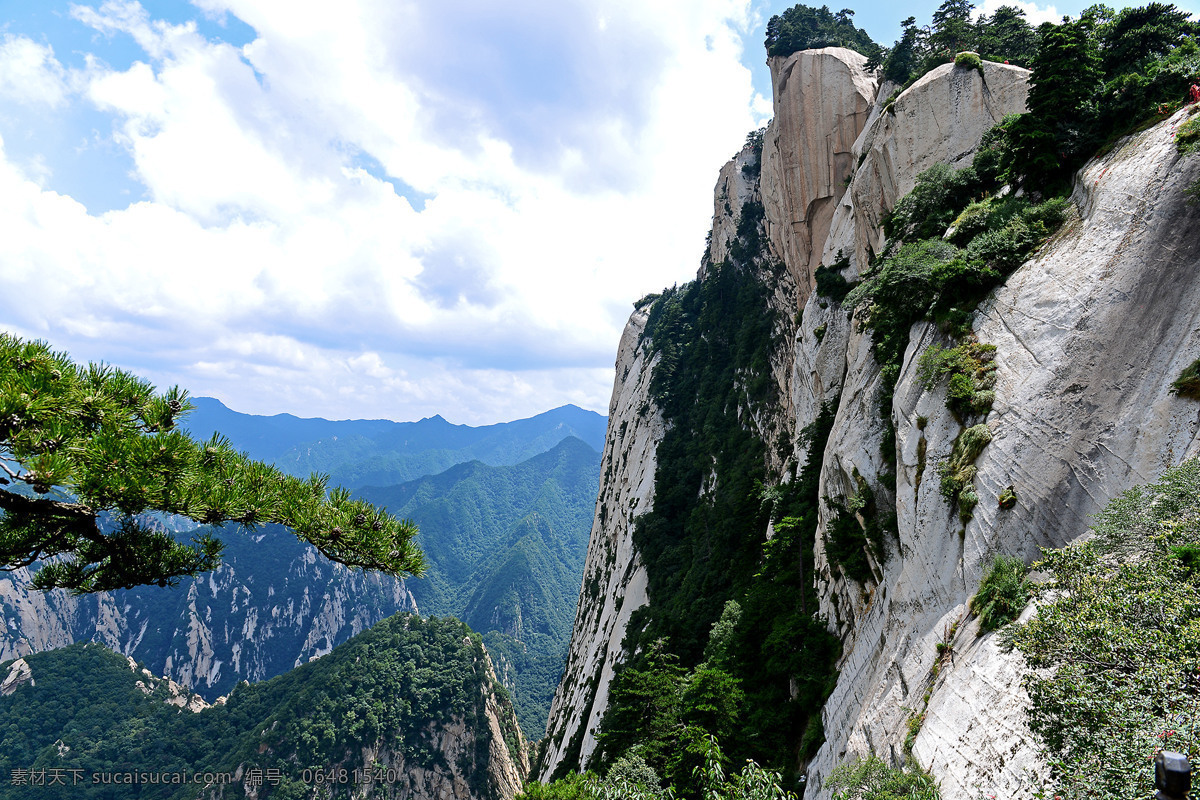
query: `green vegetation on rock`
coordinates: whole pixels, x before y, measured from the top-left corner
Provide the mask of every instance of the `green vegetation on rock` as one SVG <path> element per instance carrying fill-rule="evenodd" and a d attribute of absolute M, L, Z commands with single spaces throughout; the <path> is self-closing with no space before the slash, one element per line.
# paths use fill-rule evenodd
<path fill-rule="evenodd" d="M 0 769 L 6 777 L 5 798 L 128 798 L 128 787 L 93 781 L 93 776 L 140 771 L 160 773 L 234 772 L 237 793 L 249 788 L 248 770 L 270 770 L 279 780 L 259 787 L 261 798 L 311 797 L 314 775 L 374 767 L 363 761 L 365 749 L 403 757 L 406 768 L 449 769 L 438 742 L 457 723 L 463 722 L 474 742 L 455 766 L 478 797 L 492 796 L 488 780 L 490 728 L 484 715 L 489 696 L 500 710 L 501 735 L 515 747 L 519 741 L 505 692 L 488 676 L 488 661 L 479 637 L 457 620 L 396 615 L 340 646 L 322 658 L 265 682 L 238 686 L 225 704 L 194 713 L 167 703 L 167 684 L 131 670 L 125 658 L 95 644 L 81 644 L 25 657 L 34 678 L 0 700 Z M 63 769 L 66 785 L 13 785 L 8 779 L 14 769 Z M 196 786 L 142 783 L 137 796 L 149 798 L 195 798 Z M 354 784 L 348 779 L 327 784 L 339 797 Z M 81 770 L 85 781 L 72 785 L 70 769 Z M 0 665 L 0 673 L 8 674 L 12 661 Z"/>
<path fill-rule="evenodd" d="M 852 20 L 854 13 L 851 9 L 844 9 L 834 14 L 826 5 L 819 8 L 798 4 L 778 15 L 772 16 L 767 25 L 765 45 L 769 57 L 784 56 L 803 50 L 830 47 L 845 47 L 856 51 L 870 58 L 879 58 L 880 48 L 863 29 L 855 27 Z"/>
<path fill-rule="evenodd" d="M 1171 392 L 1178 396 L 1200 400 L 1200 358 L 1184 369 L 1179 376 L 1171 385 Z"/>
<path fill-rule="evenodd" d="M 917 379 L 922 382 L 927 390 L 932 390 L 944 379 L 948 379 L 946 406 L 961 420 L 973 415 L 986 415 L 994 400 L 995 346 L 970 341 L 958 346 L 947 349 L 934 344 L 925 349 L 919 357 Z"/>
<path fill-rule="evenodd" d="M 960 432 L 953 443 L 950 456 L 938 465 L 938 472 L 940 480 L 939 488 L 943 496 L 957 505 L 961 522 L 966 523 L 971 519 L 979 498 L 972 488 L 972 482 L 976 473 L 974 463 L 986 445 L 991 442 L 992 433 L 986 424 L 980 423 Z"/>
<path fill-rule="evenodd" d="M 981 630 L 985 632 L 993 631 L 1016 619 L 1027 604 L 1031 594 L 1031 587 L 1026 578 L 1028 568 L 1021 558 L 998 555 L 990 563 L 976 593 L 972 598 L 970 604 L 971 611 L 979 618 Z"/>
<path fill-rule="evenodd" d="M 704 280 L 664 292 L 650 309 L 643 345 L 659 355 L 650 390 L 670 424 L 658 449 L 654 506 L 637 521 L 633 538 L 649 575 L 650 602 L 632 615 L 624 647 L 630 658 L 613 683 L 600 735 L 601 750 L 590 766 L 603 769 L 631 751 L 639 753 L 666 781 L 677 784 L 701 763 L 706 735 L 717 735 L 735 762 L 749 757 L 790 774 L 823 740 L 818 713 L 831 688 L 838 645 L 815 614 L 817 607 L 813 577 L 820 463 L 837 404 L 826 404 L 818 421 L 803 434 L 810 455 L 794 480 L 769 486 L 767 447 L 749 421 L 768 418 L 776 392 L 768 358 L 783 320 L 771 307 L 770 298 L 783 267 L 766 257 L 760 206 L 747 203 L 729 262 L 710 266 Z M 783 441 L 778 452 L 790 454 L 791 442 Z"/>
<path fill-rule="evenodd" d="M 676 797 L 702 797 L 706 800 L 798 800 L 797 796 L 784 788 L 784 780 L 778 772 L 763 768 L 752 760 L 746 762 L 739 773 L 730 771 L 729 761 L 715 737 L 705 736 L 696 741 L 697 766 L 682 782 L 663 787 L 656 781 L 657 773 L 637 754 L 622 756 L 603 777 L 593 772 L 579 773 L 573 772 L 548 784 L 530 782 L 515 800 L 671 800 Z"/>
<path fill-rule="evenodd" d="M 940 792 L 932 776 L 917 767 L 907 770 L 891 767 L 874 755 L 863 759 L 857 759 L 840 765 L 833 770 L 826 782 L 826 786 L 832 790 L 834 800 L 940 800 Z"/>
<path fill-rule="evenodd" d="M 1197 23 L 1175 6 L 1156 2 L 1118 12 L 1104 5 L 1091 6 L 1078 19 L 1039 28 L 1041 45 L 1034 61 L 1026 113 L 1013 125 L 1013 173 L 1030 189 L 1055 193 L 1065 189 L 1073 172 L 1104 145 L 1148 122 L 1158 121 L 1179 108 L 1185 100 L 1190 85 L 1200 80 L 1200 48 L 1196 43 Z"/>
<path fill-rule="evenodd" d="M 1042 560 L 1032 566 L 1049 577 L 1037 590 L 1038 613 L 1029 621 L 1006 629 L 1003 635 L 1022 652 L 1032 670 L 1024 679 L 1032 700 L 1028 713 L 1031 728 L 1048 750 L 1052 785 L 1044 790 L 1065 799 L 1146 797 L 1153 793 L 1150 760 L 1159 749 L 1182 751 L 1195 763 L 1200 756 L 1200 569 L 1200 462 L 1192 460 L 1166 471 L 1158 481 L 1126 491 L 1094 517 L 1094 538 L 1059 550 L 1044 550 Z"/>

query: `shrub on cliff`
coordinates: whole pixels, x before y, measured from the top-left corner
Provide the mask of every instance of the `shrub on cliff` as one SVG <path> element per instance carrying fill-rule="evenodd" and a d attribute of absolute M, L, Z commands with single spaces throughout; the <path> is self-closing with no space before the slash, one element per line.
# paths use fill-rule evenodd
<path fill-rule="evenodd" d="M 979 617 L 981 629 L 986 632 L 995 630 L 1016 619 L 1029 601 L 1030 586 L 1026 579 L 1027 567 L 1023 560 L 1015 557 L 998 555 L 990 563 L 977 591 L 970 601 L 970 610 Z"/>
<path fill-rule="evenodd" d="M 940 800 L 940 793 L 932 776 L 917 767 L 908 771 L 891 767 L 875 756 L 870 756 L 841 764 L 832 771 L 826 783 L 827 787 L 833 791 L 834 800 Z"/>
<path fill-rule="evenodd" d="M 1153 791 L 1149 761 L 1160 748 L 1182 751 L 1195 761 L 1200 754 L 1200 571 L 1195 568 L 1200 542 L 1200 462 L 1192 460 L 1166 471 L 1156 483 L 1131 489 L 1113 500 L 1094 520 L 1094 539 L 1058 550 L 1047 550 L 1034 567 L 1050 577 L 1038 590 L 1038 614 L 1029 621 L 1007 630 L 1004 637 L 1019 649 L 1033 669 L 1024 679 L 1033 702 L 1028 710 L 1030 727 L 1049 751 L 1054 794 L 1066 800 L 1089 797 L 1149 797 Z"/>

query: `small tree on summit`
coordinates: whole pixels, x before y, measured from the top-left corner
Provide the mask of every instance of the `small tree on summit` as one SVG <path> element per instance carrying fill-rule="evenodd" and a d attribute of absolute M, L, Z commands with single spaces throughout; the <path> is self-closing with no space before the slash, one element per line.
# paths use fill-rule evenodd
<path fill-rule="evenodd" d="M 158 395 L 147 381 L 103 364 L 76 365 L 64 354 L 52 352 L 47 345 L 0 333 L 0 570 L 40 565 L 32 584 L 39 589 L 65 588 L 79 594 L 154 583 L 164 586 L 218 567 L 222 544 L 210 534 L 199 535 L 190 547 L 147 525 L 141 515 L 153 511 L 182 516 L 209 526 L 233 521 L 250 527 L 263 523 L 282 523 L 335 562 L 396 575 L 421 573 L 424 556 L 412 541 L 417 532 L 414 523 L 398 520 L 339 489 L 326 493 L 326 479 L 315 475 L 307 480 L 287 476 L 234 450 L 228 441 L 218 436 L 203 444 L 177 429 L 178 420 L 192 408 L 185 393 L 176 387 Z"/>

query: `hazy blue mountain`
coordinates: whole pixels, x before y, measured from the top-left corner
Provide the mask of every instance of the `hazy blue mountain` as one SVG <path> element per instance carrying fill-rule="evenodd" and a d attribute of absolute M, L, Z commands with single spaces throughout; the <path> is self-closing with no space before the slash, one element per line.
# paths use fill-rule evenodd
<path fill-rule="evenodd" d="M 513 465 L 546 451 L 568 436 L 577 437 L 598 451 L 602 450 L 607 418 L 569 404 L 526 419 L 477 427 L 452 424 L 438 415 L 415 422 L 394 422 L 386 420 L 354 420 L 336 421 L 300 418 L 289 414 L 258 416 L 235 412 L 212 398 L 192 398 L 197 409 L 185 418 L 184 425 L 195 436 L 207 438 L 217 431 L 228 437 L 238 449 L 248 452 L 255 459 L 271 462 L 292 474 L 305 476 L 314 471 L 331 475 L 331 484 L 352 487 L 367 485 L 390 485 L 441 472 L 456 464 L 477 460 L 490 465 Z"/>

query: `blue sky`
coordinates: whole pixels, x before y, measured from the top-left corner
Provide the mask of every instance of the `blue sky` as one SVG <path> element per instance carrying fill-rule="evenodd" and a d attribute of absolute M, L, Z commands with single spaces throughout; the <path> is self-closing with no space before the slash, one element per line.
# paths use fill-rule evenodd
<path fill-rule="evenodd" d="M 718 169 L 770 115 L 770 85 L 762 48 L 764 22 L 789 4 L 730 0 L 511 0 L 345 0 L 336 4 L 289 0 L 94 0 L 79 3 L 0 1 L 0 329 L 47 341 L 81 360 L 104 360 L 250 412 L 406 420 L 439 413 L 452 421 L 479 424 L 527 416 L 567 402 L 606 412 L 617 342 L 633 299 L 694 276 L 712 213 L 712 188 Z M 937 3 L 899 7 L 878 2 L 856 7 L 856 22 L 884 44 L 895 39 L 902 15 L 927 20 Z M 1030 16 L 1076 14 L 1083 5 L 1030 6 Z"/>

